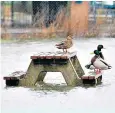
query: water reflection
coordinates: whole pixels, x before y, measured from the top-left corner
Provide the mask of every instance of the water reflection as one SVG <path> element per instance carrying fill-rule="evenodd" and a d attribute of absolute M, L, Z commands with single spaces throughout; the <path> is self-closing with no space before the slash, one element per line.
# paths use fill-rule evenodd
<path fill-rule="evenodd" d="M 63 75 L 55 74 L 50 74 L 46 76 L 45 81 L 44 79 L 45 84 L 41 84 L 36 87 L 30 87 L 32 88 L 24 87 L 5 87 L 5 81 L 2 80 L 2 103 L 1 105 L 2 109 L 2 113 L 18 113 L 22 112 L 27 113 L 33 113 L 31 112 L 38 113 L 66 113 L 77 113 L 75 112 L 84 113 L 104 113 L 114 113 L 115 99 L 114 97 L 115 93 L 115 64 L 114 60 L 115 46 L 115 39 L 110 39 L 104 38 L 100 39 L 76 40 L 74 38 L 74 46 L 68 51 L 77 51 L 77 54 L 81 64 L 86 73 L 89 70 L 86 70 L 84 66 L 88 63 L 92 56 L 89 53 L 93 51 L 97 46 L 99 44 L 103 44 L 107 49 L 103 51 L 105 57 L 108 62 L 112 65 L 112 69 L 104 72 L 103 77 L 102 84 L 96 86 L 88 87 L 90 86 L 84 87 L 85 86 L 72 87 L 68 87 L 65 82 L 62 76 Z M 1 77 L 6 76 L 13 72 L 21 70 L 26 71 L 30 62 L 30 56 L 35 53 L 45 51 L 53 51 L 53 52 L 57 51 L 57 49 L 53 47 L 56 43 L 61 41 L 63 39 L 44 39 L 46 40 L 26 41 L 5 42 L 1 44 L 1 54 L 2 58 L 1 63 Z"/>

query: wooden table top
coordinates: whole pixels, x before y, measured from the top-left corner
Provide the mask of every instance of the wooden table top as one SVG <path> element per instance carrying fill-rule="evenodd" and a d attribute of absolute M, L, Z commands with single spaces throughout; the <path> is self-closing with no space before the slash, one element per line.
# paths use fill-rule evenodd
<path fill-rule="evenodd" d="M 38 53 L 34 55 L 33 55 L 29 58 L 34 59 L 67 59 L 75 56 L 76 54 L 76 52 L 70 52 L 66 53 L 62 52 L 41 52 L 39 53 Z"/>

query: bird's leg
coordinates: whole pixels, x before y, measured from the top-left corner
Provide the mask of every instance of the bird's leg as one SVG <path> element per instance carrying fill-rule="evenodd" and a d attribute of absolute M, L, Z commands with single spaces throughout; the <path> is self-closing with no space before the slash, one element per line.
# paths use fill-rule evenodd
<path fill-rule="evenodd" d="M 101 73 L 101 70 L 99 69 L 94 69 L 95 73 L 97 74 Z"/>
<path fill-rule="evenodd" d="M 99 68 L 99 73 L 101 73 L 101 70 Z"/>
<path fill-rule="evenodd" d="M 95 74 L 96 73 L 96 69 L 94 69 Z"/>
<path fill-rule="evenodd" d="M 99 69 L 97 69 L 97 74 L 99 74 Z"/>
<path fill-rule="evenodd" d="M 99 69 L 97 69 L 97 74 L 101 73 L 101 70 Z"/>
<path fill-rule="evenodd" d="M 98 73 L 98 69 L 94 69 L 94 71 L 97 75 Z"/>
<path fill-rule="evenodd" d="M 66 48 L 66 52 L 67 54 L 67 50 Z"/>
<path fill-rule="evenodd" d="M 98 69 L 97 68 L 95 72 L 96 72 L 97 75 L 98 73 Z"/>

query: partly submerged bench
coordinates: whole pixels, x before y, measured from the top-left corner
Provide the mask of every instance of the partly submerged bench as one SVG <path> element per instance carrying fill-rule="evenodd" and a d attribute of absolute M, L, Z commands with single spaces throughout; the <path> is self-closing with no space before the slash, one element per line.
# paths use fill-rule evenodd
<path fill-rule="evenodd" d="M 100 84 L 102 80 L 102 73 L 101 72 L 97 73 L 94 71 L 90 71 L 90 72 L 85 75 L 84 75 L 81 77 L 83 85 L 84 84 L 88 84 L 93 85 Z"/>
<path fill-rule="evenodd" d="M 76 86 L 78 82 L 78 81 L 82 80 L 77 78 L 80 78 L 83 74 L 84 76 L 84 72 L 81 66 L 77 57 L 76 52 L 67 53 L 59 52 L 41 52 L 35 55 L 33 55 L 29 58 L 31 58 L 31 62 L 28 68 L 26 73 L 16 72 L 12 73 L 11 76 L 4 77 L 4 80 L 6 80 L 6 85 L 11 86 L 34 86 L 35 84 L 40 82 L 44 80 L 44 76 L 45 77 L 47 72 L 61 72 L 67 84 L 67 85 L 72 86 Z"/>
<path fill-rule="evenodd" d="M 19 84 L 19 80 L 24 78 L 26 74 L 25 72 L 21 71 L 17 71 L 12 73 L 8 76 L 6 76 L 3 78 L 6 82 L 6 85 L 9 86 L 18 86 Z"/>

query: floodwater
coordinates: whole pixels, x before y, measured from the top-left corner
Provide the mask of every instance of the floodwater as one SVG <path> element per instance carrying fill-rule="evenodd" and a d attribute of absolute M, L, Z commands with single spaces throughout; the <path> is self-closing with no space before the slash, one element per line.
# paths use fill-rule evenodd
<path fill-rule="evenodd" d="M 57 39 L 59 40 L 52 39 L 48 40 L 48 39 L 33 41 L 23 41 L 9 42 L 5 42 L 1 44 L 1 55 L 2 57 L 1 62 L 1 82 L 2 86 L 1 91 L 2 91 L 1 106 L 2 110 L 1 108 L 2 113 L 115 113 L 115 39 L 113 38 L 103 38 L 99 39 L 74 39 L 74 46 L 68 51 L 77 51 L 77 55 L 83 68 L 86 73 L 87 71 L 84 67 L 90 60 L 92 56 L 90 53 L 91 52 L 95 49 L 98 44 L 102 44 L 107 48 L 103 50 L 103 53 L 107 62 L 112 66 L 112 69 L 104 71 L 102 84 L 99 85 L 95 87 L 85 87 L 81 86 L 73 87 L 67 87 L 65 82 L 61 74 L 62 73 L 48 73 L 44 81 L 53 85 L 49 86 L 38 86 L 42 88 L 33 87 L 31 88 L 21 87 L 5 87 L 5 82 L 2 78 L 4 76 L 6 76 L 11 73 L 15 71 L 20 71 L 18 70 L 26 71 L 30 62 L 30 56 L 38 52 L 51 51 L 49 52 L 59 51 L 54 46 L 56 43 L 61 41 L 63 39 Z"/>

